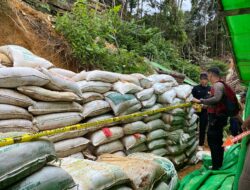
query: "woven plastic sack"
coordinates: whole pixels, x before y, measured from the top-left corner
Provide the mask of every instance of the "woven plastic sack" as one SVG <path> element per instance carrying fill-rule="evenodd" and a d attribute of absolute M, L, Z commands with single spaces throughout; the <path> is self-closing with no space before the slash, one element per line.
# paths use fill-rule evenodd
<path fill-rule="evenodd" d="M 78 137 L 82 137 L 83 136 L 89 132 L 87 129 L 83 129 L 81 130 L 71 131 L 63 133 L 61 133 L 54 135 L 48 136 L 49 140 L 55 143 L 56 142 L 60 141 L 74 138 Z"/>
<path fill-rule="evenodd" d="M 83 106 L 83 116 L 84 118 L 89 117 L 97 116 L 103 114 L 104 114 L 110 111 L 111 109 L 111 108 L 108 102 L 101 100 L 97 100 L 95 101 L 94 101 L 87 103 Z"/>
<path fill-rule="evenodd" d="M 136 94 L 136 96 L 140 101 L 144 101 L 149 99 L 153 96 L 154 90 L 153 88 L 148 88 L 150 89 L 146 89 L 141 91 Z"/>
<path fill-rule="evenodd" d="M 162 117 L 162 113 L 158 113 L 156 114 L 155 114 L 148 116 L 143 119 L 143 121 L 147 123 L 148 122 L 158 119 L 160 119 Z"/>
<path fill-rule="evenodd" d="M 38 116 L 33 118 L 33 125 L 42 131 L 45 130 L 53 129 L 61 127 L 63 127 L 76 124 L 80 122 L 83 119 L 82 114 L 75 112 L 67 112 L 63 113 L 60 113 L 50 114 Z"/>
<path fill-rule="evenodd" d="M 115 116 L 111 114 L 102 114 L 104 115 L 97 116 L 87 120 L 88 124 L 90 122 L 94 122 L 106 119 L 112 118 Z M 107 124 L 99 125 L 95 127 L 92 127 L 87 130 L 91 131 L 95 131 L 104 127 L 112 126 L 117 125 L 117 122 L 112 122 L 114 123 Z"/>
<path fill-rule="evenodd" d="M 184 153 L 183 154 L 171 156 L 168 155 L 167 158 L 169 158 L 173 163 L 176 167 L 178 167 L 185 164 L 186 161 L 187 163 L 187 159 Z"/>
<path fill-rule="evenodd" d="M 165 175 L 164 175 L 159 183 L 162 183 L 162 181 L 169 184 L 167 184 L 170 190 L 175 190 L 178 185 L 178 175 L 172 162 L 168 159 L 163 157 L 157 156 L 153 154 L 145 153 L 135 153 L 128 156 L 129 157 L 139 158 L 145 160 L 149 160 L 153 161 L 157 164 L 158 164 L 164 169 Z M 158 184 L 154 185 L 157 186 L 157 185 Z"/>
<path fill-rule="evenodd" d="M 132 83 L 126 82 L 122 82 L 120 81 L 115 83 L 114 82 L 113 89 L 116 91 L 122 94 L 133 94 L 139 92 L 143 90 L 141 87 L 136 85 Z"/>
<path fill-rule="evenodd" d="M 87 72 L 84 70 L 79 73 L 77 73 L 74 77 L 70 78 L 76 82 L 86 80 L 86 78 L 88 74 L 88 72 Z"/>
<path fill-rule="evenodd" d="M 136 104 L 132 106 L 126 110 L 122 113 L 119 115 L 126 115 L 137 112 L 142 108 L 142 106 L 139 102 L 138 104 Z M 141 118 L 139 117 L 138 117 L 134 119 L 133 118 L 130 120 L 136 120 L 137 122 L 138 118 Z M 126 123 L 128 122 L 124 120 L 124 123 Z"/>
<path fill-rule="evenodd" d="M 175 108 L 177 109 L 174 109 L 168 112 L 169 113 L 174 116 L 186 117 L 187 116 L 187 112 L 184 111 L 186 110 L 179 108 Z"/>
<path fill-rule="evenodd" d="M 148 190 L 152 189 L 154 185 L 157 181 L 161 179 L 161 178 L 164 174 L 164 170 L 162 169 L 160 165 L 156 164 L 152 161 L 135 158 L 127 157 L 120 157 L 112 155 L 102 155 L 98 160 L 99 162 L 106 163 L 118 166 L 120 168 L 126 173 L 132 183 L 132 185 L 133 189 L 144 190 Z"/>
<path fill-rule="evenodd" d="M 58 157 L 66 157 L 72 154 L 74 154 L 82 151 L 87 148 L 89 141 L 88 139 L 82 137 L 78 137 L 76 138 L 70 139 L 57 142 L 56 144 L 55 142 L 55 147 L 56 153 Z"/>
<path fill-rule="evenodd" d="M 75 72 L 69 70 L 58 68 L 53 68 L 49 69 L 49 70 L 63 76 L 70 78 L 74 77 L 76 74 Z"/>
<path fill-rule="evenodd" d="M 172 88 L 172 83 L 155 83 L 153 86 L 153 88 L 156 94 L 159 95 L 163 94 L 164 93 Z"/>
<path fill-rule="evenodd" d="M 46 166 L 40 170 L 12 186 L 6 189 L 9 190 L 28 190 L 26 189 L 33 190 L 43 190 L 47 189 L 60 190 L 65 190 L 72 189 L 77 186 L 76 185 L 73 180 L 71 176 L 65 171 L 59 167 L 51 166 Z"/>
<path fill-rule="evenodd" d="M 189 122 L 189 126 L 191 126 L 197 122 L 198 116 L 199 115 L 193 114 L 190 119 Z"/>
<path fill-rule="evenodd" d="M 80 88 L 76 82 L 71 79 L 58 74 L 54 72 L 48 70 L 44 68 L 41 68 L 41 72 L 43 72 L 50 80 L 50 82 L 48 84 L 50 89 L 55 90 L 63 91 L 72 92 L 79 96 L 80 97 L 82 97 L 82 92 Z"/>
<path fill-rule="evenodd" d="M 83 103 L 85 103 L 97 100 L 103 100 L 104 98 L 104 96 L 102 94 L 93 92 L 87 92 L 82 94 Z"/>
<path fill-rule="evenodd" d="M 166 155 L 167 154 L 167 150 L 164 148 L 157 148 L 159 149 L 155 149 L 149 152 L 150 153 L 154 154 L 158 156 L 162 156 L 162 157 Z"/>
<path fill-rule="evenodd" d="M 156 139 L 158 140 L 154 140 L 148 143 L 147 145 L 150 151 L 151 150 L 152 150 L 165 147 L 166 145 L 166 140 L 164 139 Z"/>
<path fill-rule="evenodd" d="M 117 140 L 116 141 L 110 142 L 106 144 L 100 145 L 100 146 L 96 148 L 95 153 L 97 156 L 108 153 L 113 153 L 118 151 L 122 151 L 124 148 L 123 143 L 122 145 L 121 141 Z"/>
<path fill-rule="evenodd" d="M 170 126 L 167 125 L 169 124 L 165 124 L 161 119 L 155 119 L 157 120 L 153 120 L 151 121 L 146 123 L 148 127 L 148 130 L 149 132 L 154 130 L 159 129 L 167 130 Z"/>
<path fill-rule="evenodd" d="M 138 145 L 132 148 L 131 148 L 125 152 L 128 154 L 128 155 L 133 153 L 140 152 L 144 152 L 148 151 L 148 149 L 145 143 L 142 143 Z"/>
<path fill-rule="evenodd" d="M 145 142 L 146 142 L 146 136 L 143 134 L 139 134 L 139 133 L 137 134 L 126 136 L 123 138 L 122 137 L 122 141 L 126 149 L 127 150 L 128 150 L 137 146 Z"/>
<path fill-rule="evenodd" d="M 140 81 L 139 83 L 138 77 L 132 76 L 134 75 L 120 74 L 119 77 L 119 81 L 124 82 L 132 83 L 138 86 L 140 86 Z"/>
<path fill-rule="evenodd" d="M 173 132 L 168 132 L 166 137 L 167 139 L 167 144 L 170 145 L 184 144 L 188 142 L 190 137 L 190 135 L 185 133 L 184 132 L 182 129 L 178 129 L 180 130 L 171 131 Z"/>
<path fill-rule="evenodd" d="M 135 77 L 139 80 L 140 84 L 141 87 L 145 89 L 151 88 L 153 85 L 152 81 L 151 81 L 145 76 L 139 73 L 133 73 L 135 74 L 130 74 Z"/>
<path fill-rule="evenodd" d="M 82 92 L 89 92 L 102 93 L 100 94 L 105 93 L 111 90 L 112 86 L 110 83 L 99 82 L 89 81 L 79 81 L 81 82 L 77 82 L 77 83 L 79 86 Z"/>
<path fill-rule="evenodd" d="M 150 76 L 149 75 L 148 79 L 156 83 L 156 82 L 160 83 L 171 82 L 174 84 L 177 84 L 176 80 L 171 76 L 170 75 L 160 74 L 155 74 Z"/>
<path fill-rule="evenodd" d="M 7 119 L 21 119 L 32 120 L 32 115 L 28 113 L 28 111 L 26 109 L 19 107 L 11 105 L 4 104 L 0 104 L 0 120 Z"/>
<path fill-rule="evenodd" d="M 64 158 L 61 162 L 61 167 L 67 172 L 71 175 L 75 182 L 75 183 L 79 185 L 78 190 L 101 190 L 108 189 L 117 185 L 124 184 L 128 184 L 129 180 L 127 176 L 120 167 L 111 164 L 98 162 L 94 162 L 89 160 L 83 160 L 71 158 Z"/>
<path fill-rule="evenodd" d="M 7 104 L 25 108 L 30 106 L 34 104 L 35 102 L 30 98 L 22 94 L 17 92 L 17 91 L 9 89 L 0 89 L 0 104 Z"/>
<path fill-rule="evenodd" d="M 190 147 L 189 148 L 185 153 L 187 157 L 189 157 L 193 154 L 195 154 L 195 152 L 197 149 L 198 145 L 198 141 L 197 141 Z"/>
<path fill-rule="evenodd" d="M 189 97 L 192 91 L 192 86 L 184 84 L 185 85 L 180 85 L 174 88 L 174 89 L 176 92 L 178 98 L 185 99 Z"/>
<path fill-rule="evenodd" d="M 21 86 L 26 86 L 30 85 L 39 86 L 43 86 L 49 83 L 49 78 L 45 75 L 37 70 L 32 68 L 12 67 L 10 68 L 1 68 L 0 71 L 0 87 L 3 88 L 15 88 Z"/>
<path fill-rule="evenodd" d="M 55 102 L 62 101 L 77 101 L 82 100 L 77 95 L 71 92 L 60 92 L 48 90 L 47 89 L 35 86 L 25 86 L 21 87 L 17 87 L 18 91 L 34 99 L 42 101 L 51 101 Z"/>
<path fill-rule="evenodd" d="M 151 115 L 150 115 L 144 118 L 144 122 L 147 122 L 161 118 L 162 114 L 163 113 L 159 113 Z M 160 104 L 156 104 L 150 108 L 144 109 L 141 110 L 144 111 L 154 110 L 164 107 Z"/>
<path fill-rule="evenodd" d="M 35 105 L 29 107 L 28 110 L 28 111 L 34 115 L 41 115 L 53 113 L 71 112 L 82 112 L 82 106 L 79 104 L 75 102 L 37 102 L 33 104 Z"/>
<path fill-rule="evenodd" d="M 113 141 L 118 139 L 124 136 L 123 128 L 121 127 L 111 127 L 109 128 L 104 128 L 95 132 L 90 135 L 90 138 L 89 138 L 93 146 L 97 146 Z"/>
<path fill-rule="evenodd" d="M 82 152 L 77 152 L 79 153 L 72 154 L 69 156 L 68 157 L 68 158 L 83 159 L 84 159 L 84 156 Z M 67 157 L 66 157 L 66 158 L 67 158 Z"/>
<path fill-rule="evenodd" d="M 94 70 L 96 71 L 93 71 L 89 72 L 87 76 L 86 77 L 87 80 L 90 81 L 100 81 L 104 82 L 113 83 L 117 81 L 118 81 L 119 77 L 119 74 L 106 71 Z"/>
<path fill-rule="evenodd" d="M 48 141 L 42 140 L 37 141 L 21 143 L 2 147 L 0 149 L 0 185 L 1 189 L 5 189 L 11 185 L 24 178 L 30 175 L 34 172 L 40 169 L 48 162 L 53 160 L 56 156 L 54 147 L 52 143 Z M 7 160 L 7 165 L 6 163 Z"/>
<path fill-rule="evenodd" d="M 172 145 L 166 146 L 167 154 L 170 155 L 177 155 L 183 153 L 188 146 L 188 144 L 183 144 L 181 145 Z"/>
<path fill-rule="evenodd" d="M 167 136 L 167 132 L 161 129 L 157 129 L 157 130 L 152 131 L 147 134 L 147 140 L 148 142 L 151 141 L 158 139 L 165 138 Z"/>
<path fill-rule="evenodd" d="M 158 96 L 154 95 L 149 99 L 141 102 L 143 107 L 145 108 L 149 108 L 155 105 L 157 98 L 157 97 Z"/>
<path fill-rule="evenodd" d="M 16 67 L 32 67 L 34 68 L 39 67 L 50 68 L 54 66 L 52 63 L 45 59 L 35 55 L 33 53 L 26 49 L 20 46 L 14 45 L 6 45 L 0 47 L 0 52 L 3 53 L 10 58 L 13 63 L 13 66 Z"/>
<path fill-rule="evenodd" d="M 110 105 L 113 111 L 116 116 L 121 114 L 125 112 L 129 108 L 130 108 L 135 105 L 140 104 L 140 103 L 136 98 L 134 95 L 129 94 L 123 95 L 119 93 L 115 92 L 109 92 L 105 94 L 106 100 Z"/>
<path fill-rule="evenodd" d="M 17 132 L 24 132 L 31 133 L 38 132 L 38 129 L 34 127 L 33 126 L 31 121 L 23 119 L 10 119 L 8 120 L 0 120 L 0 132 L 4 132 L 3 133 L 16 131 Z"/>
<path fill-rule="evenodd" d="M 137 121 L 137 122 L 127 124 L 123 126 L 124 132 L 124 134 L 128 135 L 133 134 L 139 133 L 143 133 L 148 131 L 148 127 L 145 123 L 141 121 Z"/>
<path fill-rule="evenodd" d="M 174 89 L 173 89 L 166 91 L 166 92 L 159 96 L 157 101 L 160 103 L 167 104 L 173 104 L 174 100 L 176 96 L 176 93 Z"/>
<path fill-rule="evenodd" d="M 168 114 L 163 114 L 162 119 L 164 122 L 170 125 L 171 125 L 171 127 L 178 125 L 184 125 L 185 123 L 185 118 L 184 118 L 181 116 L 175 116 Z"/>

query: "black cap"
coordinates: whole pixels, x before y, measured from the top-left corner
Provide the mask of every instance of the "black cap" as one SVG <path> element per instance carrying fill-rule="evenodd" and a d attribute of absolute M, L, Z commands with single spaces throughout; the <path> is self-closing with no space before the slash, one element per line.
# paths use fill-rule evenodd
<path fill-rule="evenodd" d="M 200 76 L 201 81 L 203 79 L 208 79 L 208 77 L 207 73 L 203 72 L 205 73 L 201 73 Z"/>
<path fill-rule="evenodd" d="M 217 67 L 213 67 L 209 69 L 208 70 L 208 71 L 206 72 L 211 73 L 215 75 L 220 76 L 221 72 L 219 68 Z"/>

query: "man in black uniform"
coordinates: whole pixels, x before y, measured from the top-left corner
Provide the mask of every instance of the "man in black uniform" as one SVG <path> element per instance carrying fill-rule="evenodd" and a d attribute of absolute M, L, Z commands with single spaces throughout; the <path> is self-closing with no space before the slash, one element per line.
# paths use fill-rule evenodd
<path fill-rule="evenodd" d="M 208 84 L 208 75 L 205 73 L 201 73 L 200 76 L 200 84 L 194 87 L 192 91 L 194 98 L 199 99 L 205 99 L 209 97 L 210 90 L 210 86 Z M 198 150 L 203 150 L 203 149 L 205 138 L 206 131 L 208 123 L 208 118 L 207 109 L 205 108 L 204 107 L 200 113 L 197 113 L 199 117 L 200 121 L 199 132 L 199 145 Z"/>

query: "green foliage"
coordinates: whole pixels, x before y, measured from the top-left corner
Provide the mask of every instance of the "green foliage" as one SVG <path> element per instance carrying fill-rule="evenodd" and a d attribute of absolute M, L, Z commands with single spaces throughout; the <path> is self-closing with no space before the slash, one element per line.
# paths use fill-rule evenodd
<path fill-rule="evenodd" d="M 90 64 L 97 68 L 113 71 L 125 73 L 139 72 L 146 73 L 152 71 L 144 61 L 145 60 L 136 53 L 132 51 L 127 51 L 127 49 L 122 47 L 117 49 L 119 46 L 117 39 L 117 33 L 119 29 L 123 24 L 121 20 L 118 15 L 120 9 L 120 5 L 115 7 L 104 14 L 100 15 L 94 10 L 89 10 L 86 5 L 86 1 L 80 0 L 75 5 L 71 13 L 66 13 L 62 16 L 57 17 L 56 25 L 56 29 L 62 33 L 67 38 L 71 45 L 73 50 L 74 55 L 80 60 L 82 64 Z M 111 49 L 108 46 L 113 44 L 117 45 L 116 47 L 113 45 Z"/>
<path fill-rule="evenodd" d="M 221 74 L 222 76 L 226 76 L 228 73 L 228 64 L 226 64 L 226 63 L 219 60 L 215 60 L 211 61 L 211 62 L 207 64 L 206 68 L 208 69 L 212 67 L 217 67 L 221 70 Z"/>
<path fill-rule="evenodd" d="M 178 46 L 173 44 L 170 40 L 167 41 L 160 29 L 155 27 L 150 27 L 136 20 L 132 19 L 128 22 L 123 20 L 119 17 L 119 13 L 121 6 L 117 6 L 101 14 L 97 13 L 95 10 L 87 8 L 86 1 L 82 0 L 78 0 L 71 13 L 66 13 L 63 15 L 57 17 L 56 25 L 56 29 L 63 34 L 70 43 L 72 47 L 74 55 L 80 60 L 83 65 L 93 65 L 91 67 L 123 73 L 133 73 L 137 72 L 144 73 L 151 73 L 152 71 L 151 67 L 144 61 L 144 58 L 157 62 L 170 69 L 173 69 L 186 74 L 195 81 L 199 75 L 199 69 L 191 64 L 187 61 L 181 58 Z"/>

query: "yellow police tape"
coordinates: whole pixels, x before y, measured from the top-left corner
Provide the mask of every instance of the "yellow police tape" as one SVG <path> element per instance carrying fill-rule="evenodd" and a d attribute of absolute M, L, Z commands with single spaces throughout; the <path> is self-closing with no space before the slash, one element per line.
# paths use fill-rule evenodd
<path fill-rule="evenodd" d="M 193 103 L 182 103 L 184 104 L 180 104 L 157 109 L 155 110 L 150 110 L 142 112 L 139 112 L 127 115 L 110 118 L 97 121 L 69 126 L 64 127 L 51 130 L 48 130 L 36 133 L 30 134 L 26 134 L 19 136 L 0 139 L 0 147 L 17 143 L 26 142 L 30 141 L 37 138 L 62 133 L 83 129 L 87 129 L 91 127 L 97 126 L 114 123 L 115 122 L 122 121 L 137 117 L 145 116 L 168 111 L 178 108 L 190 107 Z"/>

